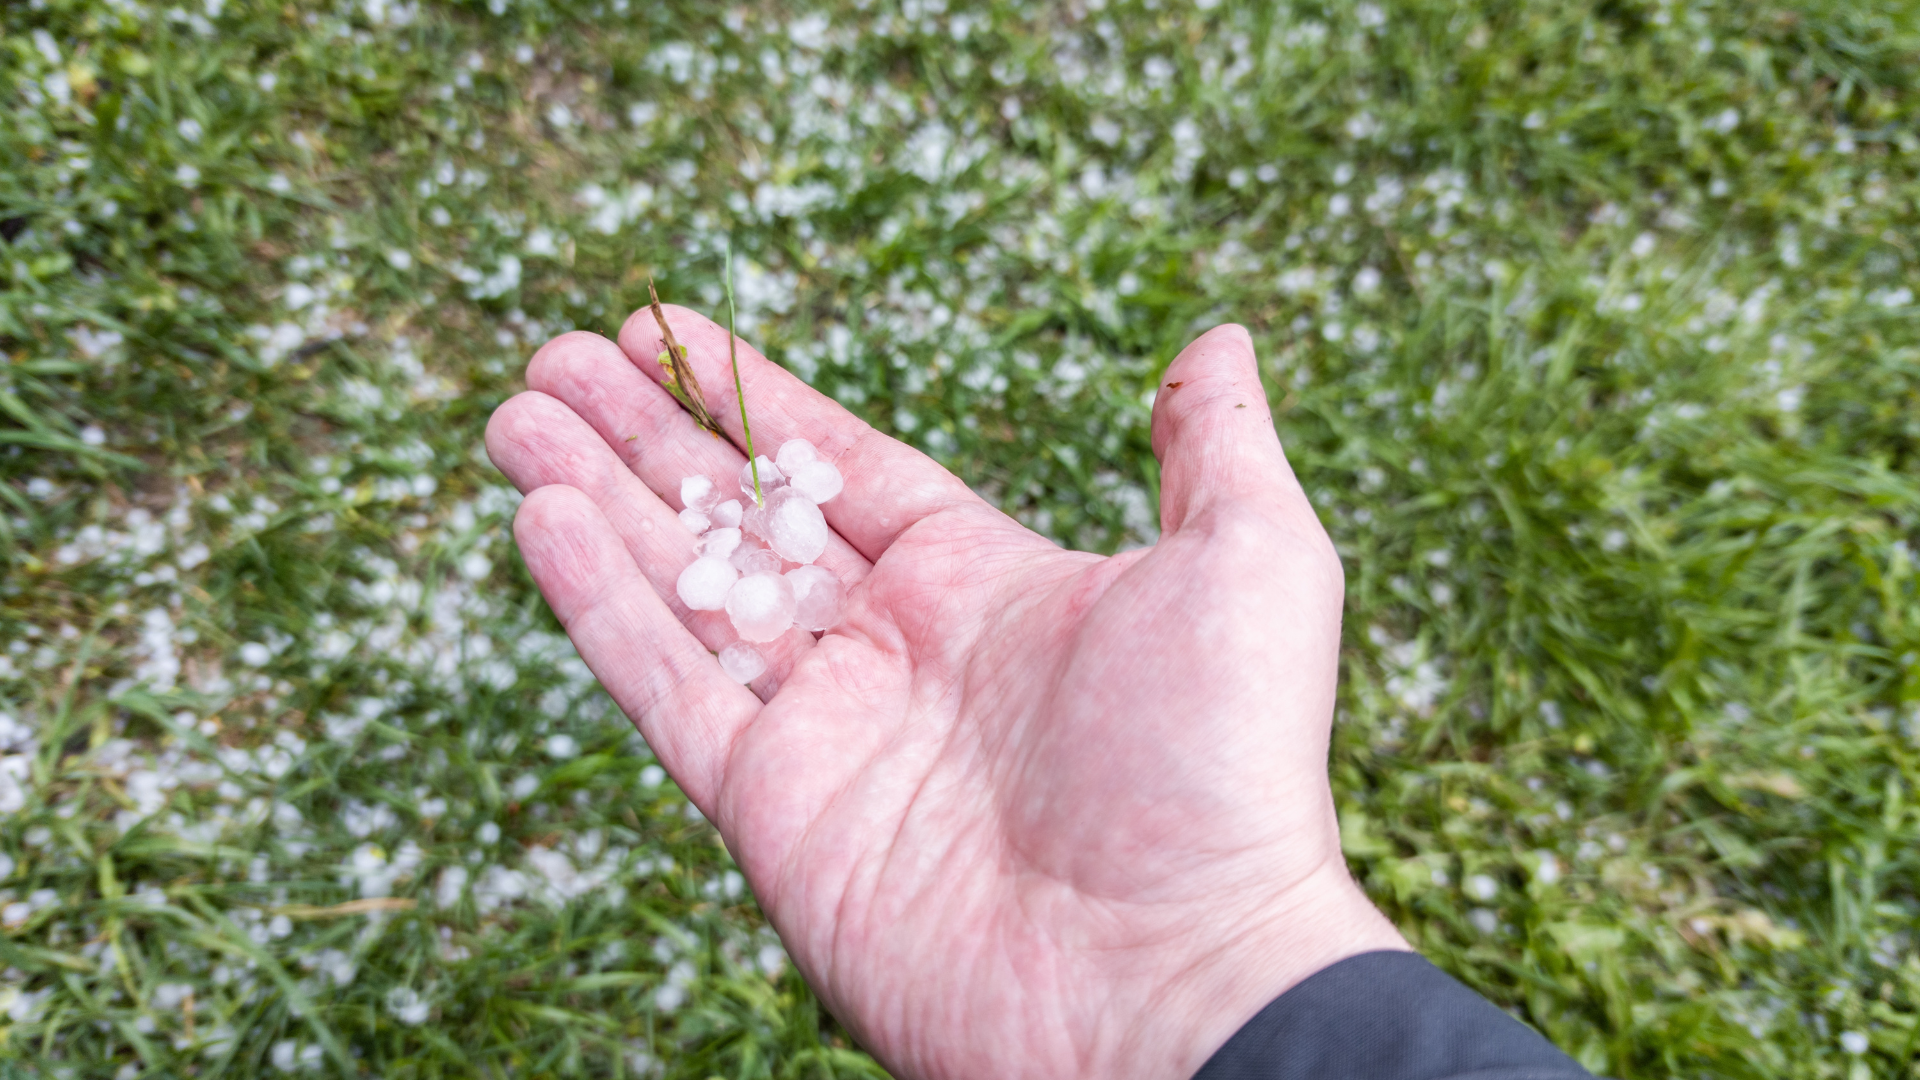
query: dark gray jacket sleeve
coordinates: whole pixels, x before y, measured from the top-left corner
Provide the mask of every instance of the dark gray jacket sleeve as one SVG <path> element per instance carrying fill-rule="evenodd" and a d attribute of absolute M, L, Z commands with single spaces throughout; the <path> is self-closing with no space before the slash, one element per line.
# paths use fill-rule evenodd
<path fill-rule="evenodd" d="M 1542 1036 L 1412 952 L 1386 951 L 1357 955 L 1328 966 L 1282 994 L 1246 1024 L 1198 1071 L 1193 1080 L 1591 1080 L 1591 1075 Z"/>

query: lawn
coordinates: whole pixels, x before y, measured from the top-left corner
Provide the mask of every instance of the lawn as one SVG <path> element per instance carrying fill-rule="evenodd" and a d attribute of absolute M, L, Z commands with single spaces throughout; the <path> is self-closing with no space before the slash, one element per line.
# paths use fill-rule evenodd
<path fill-rule="evenodd" d="M 1253 330 L 1288 453 L 1347 561 L 1346 649 L 1332 765 L 1353 870 L 1426 955 L 1613 1077 L 1920 1077 L 1920 476 L 1920 4 L 1911 0 L 1358 2 L 854 0 L 748 6 L 635 0 L 17 0 L 0 9 L 0 1076 L 810 1077 L 883 1075 L 812 1002 L 722 847 L 558 633 L 511 546 L 515 494 L 484 458 L 480 433 L 538 343 L 567 328 L 612 333 L 656 278 L 665 298 L 718 313 L 722 248 L 738 250 L 742 331 L 798 375 L 941 461 L 1033 529 L 1085 550 L 1153 542 L 1158 511 L 1147 424 L 1157 373 L 1196 331 L 1232 319 Z"/>

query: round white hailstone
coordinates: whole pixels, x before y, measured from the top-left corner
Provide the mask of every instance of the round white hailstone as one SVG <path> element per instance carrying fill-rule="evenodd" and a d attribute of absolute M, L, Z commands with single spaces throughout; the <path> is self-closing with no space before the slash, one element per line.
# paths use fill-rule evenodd
<path fill-rule="evenodd" d="M 724 558 L 703 557 L 695 560 L 680 574 L 676 584 L 676 591 L 683 602 L 692 610 L 721 610 L 725 605 L 728 594 L 739 576 L 739 571 Z"/>
<path fill-rule="evenodd" d="M 791 479 L 791 487 L 816 504 L 824 503 L 840 493 L 844 485 L 843 477 L 835 465 L 823 460 L 818 460 L 801 465 Z"/>
<path fill-rule="evenodd" d="M 824 568 L 816 565 L 803 565 L 787 573 L 785 577 L 792 585 L 796 599 L 796 624 L 803 629 L 817 632 L 826 630 L 837 622 L 842 610 L 844 590 L 836 576 Z"/>
<path fill-rule="evenodd" d="M 742 522 L 743 506 L 740 500 L 730 499 L 716 504 L 709 512 L 714 525 L 725 528 L 738 527 Z"/>
<path fill-rule="evenodd" d="M 819 508 L 805 496 L 794 490 L 777 491 L 767 505 L 769 545 L 786 561 L 803 564 L 813 563 L 823 553 L 829 536 L 829 529 Z"/>
<path fill-rule="evenodd" d="M 811 442 L 803 439 L 792 439 L 781 444 L 775 459 L 777 467 L 788 477 L 793 477 L 800 466 L 818 459 L 817 450 Z"/>
<path fill-rule="evenodd" d="M 722 648 L 718 654 L 718 660 L 723 671 L 729 678 L 744 685 L 765 672 L 767 668 L 766 660 L 756 648 L 744 641 L 736 641 Z"/>
<path fill-rule="evenodd" d="M 706 531 L 711 526 L 711 522 L 707 514 L 692 508 L 681 510 L 678 516 L 683 525 L 693 533 L 697 535 Z"/>
<path fill-rule="evenodd" d="M 716 528 L 702 535 L 701 556 L 725 559 L 742 543 L 741 531 L 736 528 Z"/>
<path fill-rule="evenodd" d="M 751 642 L 769 642 L 778 638 L 793 625 L 796 606 L 791 585 L 782 576 L 772 573 L 755 573 L 742 576 L 726 594 L 725 607 L 733 626 L 742 639 Z"/>
<path fill-rule="evenodd" d="M 772 461 L 764 455 L 759 455 L 754 462 L 742 465 L 740 472 L 740 489 L 743 496 L 750 501 L 754 498 L 755 490 L 754 464 L 758 466 L 759 491 L 763 499 L 786 484 L 786 477 Z"/>
<path fill-rule="evenodd" d="M 684 507 L 704 511 L 708 510 L 717 500 L 717 494 L 712 480 L 705 476 L 694 475 L 683 478 L 680 489 L 681 499 Z"/>

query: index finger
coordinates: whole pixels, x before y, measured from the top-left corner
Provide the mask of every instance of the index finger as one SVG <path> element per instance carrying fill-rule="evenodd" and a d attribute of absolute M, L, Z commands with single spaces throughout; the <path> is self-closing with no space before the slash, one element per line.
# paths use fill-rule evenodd
<path fill-rule="evenodd" d="M 831 526 L 870 561 L 877 560 L 902 532 L 929 516 L 950 508 L 987 506 L 969 487 L 928 456 L 880 432 L 739 340 L 737 346 L 739 370 L 758 453 L 773 458 L 782 442 L 804 438 L 840 470 L 845 482 L 843 494 L 820 507 Z M 737 445 L 746 446 L 729 358 L 727 330 L 701 314 L 676 305 L 662 305 L 674 334 L 686 351 L 708 409 Z M 657 359 L 666 349 L 650 309 L 642 308 L 629 317 L 619 334 L 620 347 L 655 382 L 664 382 L 664 373 Z"/>

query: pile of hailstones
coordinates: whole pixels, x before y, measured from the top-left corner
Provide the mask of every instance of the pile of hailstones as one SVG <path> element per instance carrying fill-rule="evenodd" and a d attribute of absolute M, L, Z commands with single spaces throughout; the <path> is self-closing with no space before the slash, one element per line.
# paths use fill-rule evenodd
<path fill-rule="evenodd" d="M 815 447 L 805 439 L 784 442 L 773 461 L 762 455 L 739 471 L 740 499 L 727 499 L 708 476 L 688 476 L 681 481 L 681 522 L 701 539 L 700 554 L 677 578 L 677 596 L 695 611 L 726 611 L 740 639 L 722 648 L 717 656 L 725 674 L 744 685 L 767 670 L 766 660 L 751 643 L 773 642 L 795 625 L 806 631 L 825 631 L 839 619 L 844 599 L 843 586 L 829 570 L 813 564 L 825 550 L 830 530 L 818 506 L 841 493 L 844 479 L 833 464 L 819 458 Z M 754 467 L 757 463 L 760 499 L 756 500 Z"/>

